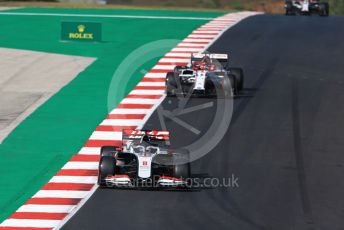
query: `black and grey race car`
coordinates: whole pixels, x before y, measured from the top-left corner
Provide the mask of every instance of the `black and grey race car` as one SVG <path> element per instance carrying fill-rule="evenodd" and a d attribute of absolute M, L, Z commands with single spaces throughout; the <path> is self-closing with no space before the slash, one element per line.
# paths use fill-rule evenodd
<path fill-rule="evenodd" d="M 104 146 L 101 148 L 99 165 L 98 184 L 102 187 L 123 187 L 127 188 L 134 187 L 180 187 L 187 186 L 190 175 L 190 171 L 189 154 L 187 150 L 175 150 L 169 149 L 169 131 L 135 130 L 123 130 L 122 135 L 122 146 Z"/>
<path fill-rule="evenodd" d="M 318 0 L 286 0 L 285 3 L 285 14 L 288 15 L 312 15 L 316 14 L 322 16 L 329 16 L 329 4 L 326 2 L 321 2 Z"/>
<path fill-rule="evenodd" d="M 217 96 L 221 95 L 226 96 L 238 95 L 243 90 L 244 82 L 244 74 L 242 69 L 229 67 L 228 58 L 228 54 L 193 53 L 191 56 L 190 65 L 186 66 L 176 66 L 173 72 L 168 72 L 166 76 L 166 92 L 167 96 L 185 95 L 212 96 Z"/>

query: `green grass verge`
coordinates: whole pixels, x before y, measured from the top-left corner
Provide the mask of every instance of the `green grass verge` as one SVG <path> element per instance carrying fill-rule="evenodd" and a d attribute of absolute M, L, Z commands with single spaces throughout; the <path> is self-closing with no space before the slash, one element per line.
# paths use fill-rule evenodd
<path fill-rule="evenodd" d="M 194 11 L 196 12 L 201 11 L 212 12 L 210 11 L 221 12 L 227 12 L 233 10 L 233 8 L 224 7 L 214 8 L 210 8 L 203 5 L 199 5 L 195 10 L 195 5 L 190 1 L 189 6 L 182 6 L 175 2 L 171 5 L 172 4 L 161 4 L 161 2 L 158 4 L 145 4 L 148 2 L 143 1 L 143 4 L 134 4 L 128 1 L 124 1 L 121 3 L 111 4 L 107 4 L 83 3 L 62 2 L 40 1 L 3 1 L 5 2 L 0 2 L 0 6 L 7 7 L 18 7 L 33 8 L 31 7 L 38 8 L 72 8 L 81 9 L 79 8 L 85 9 L 89 8 L 96 9 L 124 9 L 153 10 L 165 10 L 172 11 L 170 10 L 185 11 Z M 183 2 L 188 2 L 187 0 Z"/>
<path fill-rule="evenodd" d="M 72 82 L 62 89 L 18 126 L 0 146 L 0 222 L 6 218 L 30 197 L 55 174 L 72 155 L 77 153 L 94 129 L 108 113 L 107 102 L 108 88 L 114 72 L 119 64 L 134 50 L 150 42 L 162 39 L 182 39 L 206 21 L 178 20 L 167 20 L 104 18 L 95 18 L 28 16 L 0 15 L 0 47 L 13 48 L 92 57 L 98 58 L 91 66 L 77 76 Z M 103 27 L 103 42 L 99 43 L 71 42 L 59 42 L 60 25 L 61 21 L 82 21 L 101 22 Z M 37 12 L 109 14 L 189 16 L 216 17 L 221 13 L 192 12 L 174 11 L 110 10 L 33 9 L 26 9 L 12 10 L 12 12 Z M 136 70 L 126 88 L 127 93 L 140 79 L 143 75 Z M 155 63 L 152 59 L 141 67 L 148 69 Z M 113 98 L 113 103 L 117 104 L 122 98 Z M 165 53 L 175 45 L 171 43 L 169 49 L 165 48 Z M 132 69 L 136 68 L 137 63 L 133 63 Z M 120 81 L 117 87 L 121 87 Z"/>

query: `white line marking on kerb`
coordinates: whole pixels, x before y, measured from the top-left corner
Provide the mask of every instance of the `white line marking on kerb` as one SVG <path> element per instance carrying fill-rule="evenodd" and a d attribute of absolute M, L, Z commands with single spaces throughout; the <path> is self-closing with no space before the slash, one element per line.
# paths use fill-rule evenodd
<path fill-rule="evenodd" d="M 162 16 L 147 16 L 127 15 L 109 15 L 89 14 L 72 14 L 52 13 L 38 13 L 18 12 L 0 12 L 0 15 L 4 15 L 23 16 L 52 16 L 57 17 L 55 16 L 64 17 L 83 17 L 104 18 L 118 18 L 139 19 L 154 19 L 181 20 L 211 20 L 215 18 L 203 17 L 182 17 Z"/>

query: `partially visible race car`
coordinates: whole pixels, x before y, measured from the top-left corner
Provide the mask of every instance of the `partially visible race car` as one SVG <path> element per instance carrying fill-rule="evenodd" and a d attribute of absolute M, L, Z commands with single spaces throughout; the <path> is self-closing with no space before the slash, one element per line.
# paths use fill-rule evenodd
<path fill-rule="evenodd" d="M 166 92 L 167 96 L 186 95 L 188 94 L 193 95 L 205 96 L 207 97 L 223 95 L 225 96 L 236 95 L 243 90 L 244 78 L 243 70 L 240 68 L 235 68 L 229 67 L 227 54 L 193 53 L 191 56 L 190 65 L 184 66 L 176 66 L 173 72 L 168 72 L 166 76 Z"/>
<path fill-rule="evenodd" d="M 318 0 L 286 0 L 285 3 L 285 14 L 288 15 L 308 15 L 317 14 L 321 16 L 329 16 L 329 4 L 326 2 L 321 2 Z"/>
<path fill-rule="evenodd" d="M 98 184 L 102 187 L 164 187 L 169 186 L 180 187 L 187 186 L 187 181 L 190 177 L 189 151 L 185 150 L 173 150 L 169 148 L 169 131 L 139 130 L 123 130 L 122 135 L 122 146 L 104 146 L 101 148 L 99 165 Z"/>

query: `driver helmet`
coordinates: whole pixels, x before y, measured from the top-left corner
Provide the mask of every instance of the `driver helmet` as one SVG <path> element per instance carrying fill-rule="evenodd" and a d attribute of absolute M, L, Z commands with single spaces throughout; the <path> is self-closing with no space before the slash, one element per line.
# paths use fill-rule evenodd
<path fill-rule="evenodd" d="M 151 137 L 148 135 L 143 135 L 141 142 L 143 142 L 150 143 L 151 141 Z"/>
<path fill-rule="evenodd" d="M 202 62 L 206 64 L 211 64 L 211 60 L 209 56 L 205 55 L 202 59 Z"/>

